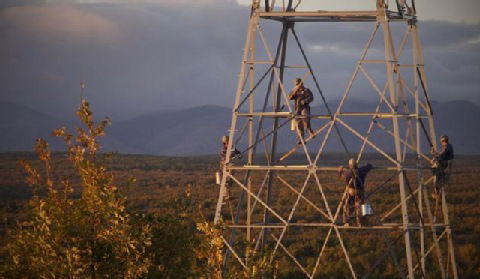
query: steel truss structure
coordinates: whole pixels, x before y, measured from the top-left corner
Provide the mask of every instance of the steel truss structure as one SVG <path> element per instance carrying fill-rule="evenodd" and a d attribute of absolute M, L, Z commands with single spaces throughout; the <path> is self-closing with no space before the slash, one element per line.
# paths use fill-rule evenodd
<path fill-rule="evenodd" d="M 299 11 L 300 2 L 276 5 L 268 1 L 253 0 L 233 108 L 226 162 L 223 168 L 215 219 L 216 224 L 223 224 L 226 229 L 223 238 L 226 249 L 224 264 L 225 275 L 235 268 L 250 269 L 254 252 L 266 249 L 273 256 L 269 259 L 281 261 L 280 269 L 285 265 L 308 278 L 317 278 L 332 265 L 341 263 L 346 271 L 342 276 L 365 278 L 375 274 L 376 270 L 390 268 L 392 276 L 412 278 L 418 277 L 458 278 L 454 249 L 445 192 L 435 198 L 430 198 L 435 182 L 430 165 L 430 148 L 437 149 L 436 137 L 413 1 L 409 6 L 402 2 L 390 10 L 386 0 L 378 0 L 376 9 L 369 11 Z M 296 27 L 299 22 L 370 22 L 373 28 L 340 101 L 336 108 L 326 100 L 318 78 L 302 44 Z M 345 184 L 336 177 L 337 165 L 329 156 L 331 144 L 345 151 L 345 158 L 354 157 L 360 165 L 368 158 L 375 158 L 375 178 L 367 178 L 366 199 L 372 204 L 375 214 L 364 226 L 346 226 L 341 222 L 340 213 L 346 194 Z M 284 83 L 289 72 L 293 71 L 316 91 L 315 100 L 321 103 L 320 113 L 312 113 L 311 119 L 315 132 L 313 136 L 302 138 L 297 124 L 303 116 L 296 115 L 287 97 L 289 84 Z M 350 98 L 363 98 L 367 91 L 378 99 L 377 107 L 364 111 L 353 111 L 348 105 Z M 368 252 L 355 249 L 359 238 L 374 242 L 384 248 L 381 254 L 366 259 L 361 257 Z M 262 24 L 274 21 L 281 25 L 280 37 L 275 40 L 275 50 L 270 49 L 271 34 L 265 31 Z M 293 65 L 287 63 L 287 43 L 291 43 L 302 63 Z M 393 22 L 406 28 L 396 45 L 391 26 Z M 300 256 L 291 251 L 307 242 L 311 257 Z M 231 155 L 236 146 L 246 155 L 244 161 L 235 161 Z M 361 79 L 370 87 L 358 91 L 355 85 Z M 399 198 L 384 201 L 382 193 L 386 191 Z M 371 60 L 371 55 L 381 56 Z M 327 68 L 319 67 L 319 73 Z M 351 141 L 357 141 L 352 149 Z"/>

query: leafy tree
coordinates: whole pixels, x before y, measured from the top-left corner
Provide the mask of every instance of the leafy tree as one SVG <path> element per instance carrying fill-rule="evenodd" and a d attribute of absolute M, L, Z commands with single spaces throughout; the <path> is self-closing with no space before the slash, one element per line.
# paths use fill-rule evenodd
<path fill-rule="evenodd" d="M 222 279 L 222 265 L 224 257 L 223 251 L 224 245 L 222 237 L 222 231 L 220 226 L 214 226 L 206 222 L 199 222 L 197 224 L 197 228 L 202 234 L 204 240 L 199 243 L 201 244 L 195 251 L 197 255 L 198 260 L 206 262 L 206 270 L 207 278 L 216 279 Z"/>
<path fill-rule="evenodd" d="M 118 194 L 113 175 L 100 163 L 96 162 L 96 156 L 100 147 L 97 138 L 104 135 L 105 128 L 109 123 L 108 119 L 95 123 L 87 101 L 83 100 L 77 112 L 79 118 L 85 127 L 76 129 L 76 135 L 69 134 L 65 127 L 54 131 L 55 136 L 62 137 L 66 144 L 68 162 L 74 171 L 72 175 L 59 178 L 55 176 L 48 144 L 42 139 L 37 140 L 36 152 L 43 166 L 42 172 L 24 161 L 20 163 L 28 174 L 26 182 L 34 188 L 34 196 L 30 202 L 31 216 L 29 221 L 21 224 L 15 229 L 9 232 L 11 239 L 7 247 L 4 263 L 2 267 L 2 275 L 8 278 L 137 278 L 145 275 L 151 262 L 145 249 L 151 244 L 149 225 L 143 224 L 139 226 L 125 208 L 125 199 Z M 72 199 L 73 185 L 78 180 L 82 195 L 77 199 Z"/>
<path fill-rule="evenodd" d="M 151 264 L 147 278 L 195 278 L 208 277 L 210 271 L 207 261 L 202 258 L 199 251 L 207 251 L 207 247 L 203 243 L 207 243 L 206 236 L 198 231 L 193 211 L 195 208 L 192 203 L 189 191 L 187 191 L 166 202 L 162 203 L 160 212 L 155 212 L 147 215 L 142 220 L 151 226 L 152 239 L 152 245 L 146 250 L 151 256 Z"/>

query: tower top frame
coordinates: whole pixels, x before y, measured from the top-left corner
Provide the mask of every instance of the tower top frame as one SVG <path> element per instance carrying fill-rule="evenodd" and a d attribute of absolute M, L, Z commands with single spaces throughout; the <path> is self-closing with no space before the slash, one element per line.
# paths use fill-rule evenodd
<path fill-rule="evenodd" d="M 276 0 L 252 0 L 252 13 L 258 13 L 259 17 L 265 19 L 270 19 L 282 22 L 374 22 L 378 20 L 378 17 L 382 17 L 389 21 L 406 21 L 414 23 L 417 19 L 414 0 L 406 1 L 408 0 L 376 0 L 376 9 L 366 10 L 338 10 L 334 11 L 320 10 L 310 10 L 312 11 L 297 10 L 302 4 L 302 0 L 294 0 L 282 1 L 281 5 L 276 5 Z M 391 1 L 393 5 L 389 3 Z"/>

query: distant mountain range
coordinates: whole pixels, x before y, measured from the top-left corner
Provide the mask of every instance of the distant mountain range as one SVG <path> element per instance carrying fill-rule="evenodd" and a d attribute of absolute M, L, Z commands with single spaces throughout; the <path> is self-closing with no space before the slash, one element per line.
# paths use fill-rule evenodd
<path fill-rule="evenodd" d="M 230 127 L 231 115 L 231 109 L 218 106 L 201 106 L 187 109 L 167 111 L 161 111 L 124 121 L 114 122 L 107 130 L 107 136 L 101 141 L 105 151 L 118 151 L 122 153 L 182 156 L 218 153 L 220 146 L 220 140 L 223 135 L 227 134 Z M 47 139 L 54 150 L 63 150 L 63 145 L 59 139 L 55 139 L 50 135 L 53 129 L 63 126 L 74 127 L 75 123 L 59 119 L 18 104 L 0 102 L 0 152 L 25 151 L 33 150 L 35 139 L 41 137 Z M 435 115 L 435 122 L 437 135 L 448 134 L 455 147 L 456 153 L 465 154 L 480 154 L 480 145 L 477 141 L 480 137 L 480 107 L 468 101 L 451 101 L 449 102 L 432 104 Z M 287 150 L 295 143 L 295 137 L 286 126 L 280 134 L 279 150 Z M 369 110 L 370 103 L 355 102 L 349 104 L 344 111 L 362 111 Z M 352 135 L 345 136 L 347 144 L 355 150 L 358 146 L 358 140 Z M 367 127 L 367 122 L 352 122 L 360 131 L 365 131 Z M 334 138 L 331 151 L 341 151 L 341 146 L 338 140 Z M 313 113 L 321 113 L 320 107 L 312 108 Z M 382 135 L 380 141 L 389 139 Z"/>

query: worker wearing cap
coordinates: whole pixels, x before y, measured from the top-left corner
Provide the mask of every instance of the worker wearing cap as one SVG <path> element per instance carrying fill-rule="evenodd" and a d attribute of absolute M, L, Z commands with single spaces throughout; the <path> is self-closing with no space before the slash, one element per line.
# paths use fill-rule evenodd
<path fill-rule="evenodd" d="M 348 170 L 341 165 L 338 169 L 339 176 L 345 181 L 347 185 L 346 196 L 343 207 L 343 221 L 345 226 L 349 226 L 349 220 L 355 212 L 357 225 L 362 226 L 361 204 L 365 203 L 364 202 L 364 190 L 365 180 L 367 175 L 374 167 L 370 164 L 360 167 L 359 168 L 356 162 L 353 158 L 348 161 L 349 165 Z"/>
<path fill-rule="evenodd" d="M 433 156 L 432 160 L 432 164 L 433 170 L 435 177 L 435 191 L 433 194 L 434 198 L 438 197 L 441 192 L 441 188 L 447 181 L 448 177 L 447 173 L 447 169 L 451 166 L 452 161 L 454 158 L 454 152 L 452 144 L 450 144 L 448 136 L 444 135 L 440 137 L 441 146 L 441 150 L 438 152 L 432 148 L 431 152 Z"/>
<path fill-rule="evenodd" d="M 314 137 L 314 132 L 311 127 L 310 120 L 310 104 L 313 100 L 313 95 L 310 89 L 304 87 L 303 81 L 300 77 L 293 80 L 295 86 L 289 94 L 288 97 L 289 100 L 295 100 L 295 114 L 298 116 L 302 116 L 301 120 L 297 122 L 301 137 L 304 139 L 304 131 L 306 127 L 311 137 Z M 301 143 L 300 139 L 298 142 Z"/>

